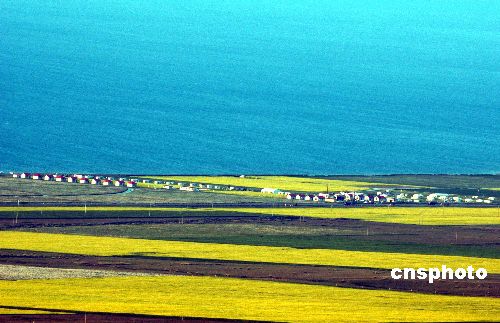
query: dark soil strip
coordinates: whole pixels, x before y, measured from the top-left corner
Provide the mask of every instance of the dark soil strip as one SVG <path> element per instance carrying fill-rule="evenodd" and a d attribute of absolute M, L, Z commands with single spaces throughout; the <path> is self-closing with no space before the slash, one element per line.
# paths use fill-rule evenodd
<path fill-rule="evenodd" d="M 204 322 L 211 323 L 234 322 L 263 322 L 261 321 L 253 321 L 222 319 L 202 318 L 184 317 L 172 317 L 147 315 L 125 314 L 101 313 L 91 313 L 75 312 L 47 309 L 20 307 L 0 306 L 0 308 L 27 310 L 40 310 L 50 312 L 66 313 L 64 314 L 8 314 L 0 315 L 0 322 L 35 322 L 39 323 L 64 322 L 114 323 L 117 322 L 151 323 L 168 322 Z"/>
<path fill-rule="evenodd" d="M 16 224 L 15 213 L 11 213 L 12 218 L 0 218 L 0 229 L 11 229 L 99 225 L 120 224 L 170 224 L 174 223 L 193 224 L 262 224 L 280 226 L 323 227 L 335 228 L 352 232 L 349 236 L 359 236 L 364 240 L 380 240 L 393 242 L 434 244 L 447 246 L 456 244 L 465 245 L 480 244 L 498 249 L 500 232 L 500 226 L 491 225 L 463 226 L 426 226 L 392 223 L 374 222 L 352 219 L 303 218 L 292 216 L 275 216 L 233 212 L 228 214 L 221 213 L 208 216 L 200 214 L 199 216 L 180 216 L 178 212 L 167 213 L 163 215 L 152 212 L 152 216 L 137 216 L 137 212 L 118 212 L 112 212 L 113 217 L 103 217 L 102 213 L 83 215 L 77 218 L 70 211 L 67 218 L 63 213 L 45 218 L 27 218 L 21 213 Z"/>
<path fill-rule="evenodd" d="M 38 252 L 0 249 L 0 263 L 47 267 L 95 269 L 100 269 L 126 271 L 134 271 L 158 274 L 229 277 L 262 280 L 333 286 L 356 288 L 407 291 L 437 294 L 475 296 L 500 297 L 500 275 L 490 275 L 484 280 L 439 280 L 431 284 L 423 280 L 393 280 L 390 276 L 390 271 L 373 269 L 324 266 L 253 263 L 222 261 L 211 261 L 187 259 L 171 259 L 148 257 L 104 257 Z"/>

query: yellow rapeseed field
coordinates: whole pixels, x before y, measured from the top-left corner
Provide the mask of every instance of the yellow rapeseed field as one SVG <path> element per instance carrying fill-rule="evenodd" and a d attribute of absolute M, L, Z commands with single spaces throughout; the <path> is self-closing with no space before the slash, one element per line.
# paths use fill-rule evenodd
<path fill-rule="evenodd" d="M 132 256 L 136 255 L 158 257 L 192 258 L 275 263 L 322 265 L 391 269 L 395 267 L 407 267 L 418 268 L 441 267 L 442 263 L 452 268 L 465 267 L 471 265 L 476 268 L 481 267 L 486 268 L 489 273 L 500 273 L 500 259 L 483 258 L 456 256 L 432 255 L 335 250 L 327 249 L 301 249 L 286 247 L 256 246 L 176 241 L 170 241 L 74 235 L 25 232 L 11 231 L 0 231 L 0 249 L 6 249 L 27 250 L 103 256 Z"/>
<path fill-rule="evenodd" d="M 500 208 L 438 207 L 364 207 L 362 208 L 277 208 L 273 209 L 259 208 L 231 209 L 234 211 L 264 214 L 284 215 L 313 217 L 324 218 L 345 218 L 356 219 L 379 222 L 430 225 L 496 225 L 500 224 Z"/>
<path fill-rule="evenodd" d="M 40 310 L 26 310 L 18 309 L 4 308 L 0 307 L 0 315 L 12 315 L 16 314 L 17 315 L 21 314 L 25 315 L 34 314 L 63 314 L 61 313 L 44 311 Z M 1 307 L 3 305 L 1 304 L 0 304 Z"/>
<path fill-rule="evenodd" d="M 297 322 L 397 322 L 496 321 L 500 315 L 500 300 L 493 298 L 468 297 L 433 295 L 373 290 L 366 290 L 286 283 L 267 282 L 227 278 L 174 276 L 138 277 L 41 280 L 25 281 L 0 281 L 1 305 L 8 306 L 39 307 L 54 309 L 91 312 L 128 313 L 186 317 L 196 317 Z"/>
<path fill-rule="evenodd" d="M 153 177 L 156 179 L 179 181 L 189 183 L 193 182 L 198 183 L 221 184 L 219 185 L 237 186 L 263 188 L 275 188 L 287 191 L 327 192 L 327 187 L 330 191 L 355 190 L 364 190 L 371 187 L 392 186 L 396 185 L 350 181 L 311 178 L 284 176 L 249 176 L 245 177 L 223 176 L 165 176 L 163 177 Z"/>

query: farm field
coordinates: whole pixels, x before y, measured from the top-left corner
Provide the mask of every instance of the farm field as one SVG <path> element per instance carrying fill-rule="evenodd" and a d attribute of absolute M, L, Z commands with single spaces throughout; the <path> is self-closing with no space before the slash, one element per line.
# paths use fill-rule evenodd
<path fill-rule="evenodd" d="M 268 199 L 259 195 L 245 196 L 240 196 L 232 194 L 223 195 L 209 192 L 183 192 L 176 190 L 169 191 L 161 189 L 136 188 L 129 190 L 123 187 L 111 187 L 98 185 L 65 183 L 17 179 L 0 176 L 0 203 L 17 203 L 19 200 L 22 204 L 37 203 L 57 203 L 63 205 L 68 204 L 72 204 L 82 205 L 86 203 L 109 204 L 120 204 L 177 203 L 189 204 L 198 203 L 237 203 L 260 202 L 268 202 Z"/>
<path fill-rule="evenodd" d="M 273 214 L 278 215 L 298 216 L 328 218 L 346 218 L 389 223 L 400 223 L 422 225 L 470 225 L 493 224 L 500 224 L 500 208 L 481 208 L 439 207 L 430 208 L 406 207 L 379 207 L 377 208 L 310 208 L 306 209 L 294 208 L 278 208 L 272 210 Z M 245 211 L 249 213 L 265 214 L 269 214 L 270 210 L 262 208 L 246 208 Z M 244 209 L 236 209 L 235 210 L 241 211 Z"/>
<path fill-rule="evenodd" d="M 500 208 L 444 207 L 371 207 L 347 208 L 343 207 L 321 208 L 290 207 L 268 208 L 216 208 L 195 208 L 133 207 L 0 207 L 0 218 L 12 219 L 17 214 L 22 218 L 79 217 L 87 218 L 96 217 L 145 217 L 186 216 L 190 215 L 203 216 L 239 215 L 244 216 L 266 215 L 337 219 L 354 219 L 377 222 L 422 225 L 500 225 Z"/>
<path fill-rule="evenodd" d="M 494 207 L 403 207 L 399 206 L 357 207 L 315 207 L 305 204 L 295 205 L 273 204 L 278 200 L 257 192 L 176 192 L 147 188 L 128 190 L 121 188 L 98 188 L 94 186 L 21 181 L 16 191 L 0 177 L 0 186 L 5 183 L 0 202 L 20 198 L 27 202 L 19 206 L 0 206 L 0 315 L 0 321 L 44 321 L 84 320 L 101 322 L 139 320 L 145 322 L 172 321 L 205 321 L 220 322 L 224 320 L 293 321 L 489 321 L 498 316 L 498 302 L 500 295 L 500 210 Z M 452 268 L 472 266 L 486 268 L 489 276 L 483 280 L 438 280 L 431 284 L 426 281 L 391 279 L 390 270 L 395 267 L 439 267 L 443 264 Z M 318 189 L 328 181 L 329 190 L 339 184 L 345 188 L 382 186 L 386 184 L 359 180 L 333 181 L 289 177 L 259 177 L 253 185 L 274 187 L 277 180 L 298 190 Z M 217 207 L 219 202 L 240 204 L 257 201 L 259 207 Z M 192 203 L 210 204 L 213 200 L 213 207 L 187 207 Z M 45 206 L 31 203 L 55 202 L 63 206 Z M 229 181 L 251 179 L 226 176 L 221 178 Z M 180 203 L 186 207 L 167 207 L 169 203 Z M 398 180 L 392 179 L 388 184 L 399 185 Z"/>
<path fill-rule="evenodd" d="M 416 297 L 417 308 L 428 308 L 429 295 L 437 305 L 428 320 L 457 321 L 454 311 L 458 303 L 470 309 L 470 316 L 459 316 L 464 320 L 486 320 L 491 317 L 500 296 L 500 267 L 498 248 L 498 225 L 417 225 L 368 221 L 356 219 L 317 217 L 286 216 L 218 209 L 153 209 L 150 217 L 148 208 L 89 208 L 85 214 L 81 208 L 29 208 L 27 213 L 16 207 L 1 210 L 0 226 L 0 264 L 29 268 L 36 273 L 33 266 L 58 274 L 57 268 L 76 270 L 77 274 L 92 272 L 117 272 L 117 276 L 135 274 L 139 277 L 123 277 L 0 281 L 0 293 L 8 293 L 13 297 L 0 303 L 0 312 L 23 315 L 31 321 L 45 317 L 25 314 L 25 309 L 52 310 L 73 314 L 75 319 L 86 313 L 98 320 L 107 319 L 96 312 L 106 311 L 110 316 L 128 313 L 122 319 L 132 319 L 143 314 L 153 315 L 213 318 L 215 322 L 222 318 L 287 321 L 316 320 L 359 321 L 357 316 L 343 317 L 341 311 L 346 306 L 358 309 L 366 321 L 392 321 L 392 316 L 407 310 L 399 302 L 408 297 Z M 453 266 L 482 266 L 488 269 L 488 278 L 481 281 L 439 280 L 432 284 L 416 280 L 396 281 L 390 278 L 389 269 L 395 266 L 428 266 L 442 264 Z M 212 298 L 209 306 L 192 306 L 208 295 L 220 294 L 220 288 L 226 291 L 222 300 Z M 298 313 L 288 307 L 300 308 L 297 293 L 316 296 L 306 297 L 309 308 Z M 264 302 L 262 295 L 274 299 L 273 305 L 256 312 L 249 309 Z M 456 210 L 451 212 L 455 220 L 469 216 L 477 210 Z M 166 306 L 164 302 L 151 303 L 147 297 L 164 300 L 166 292 L 177 301 Z M 202 279 L 190 281 L 195 287 L 188 289 L 199 296 L 186 295 L 185 287 L 189 278 Z M 278 284 L 256 293 L 253 284 Z M 473 311 L 476 301 L 470 295 L 486 300 L 480 309 Z M 343 209 L 347 212 L 371 212 L 379 209 Z M 226 300 L 239 304 L 230 311 L 225 308 Z M 13 223 L 12 215 L 19 212 L 30 216 L 20 216 L 17 223 Z M 33 291 L 33 298 L 21 297 L 27 289 Z M 182 285 L 162 280 L 179 279 Z M 296 286 L 292 289 L 281 289 L 282 284 Z M 94 287 L 92 294 L 78 294 L 76 290 L 86 293 Z M 282 302 L 282 310 L 276 311 L 276 305 Z M 450 295 L 455 295 L 460 301 L 451 300 Z M 406 291 L 400 297 L 395 291 Z M 478 213 L 485 212 L 490 209 L 478 209 Z M 97 300 L 89 303 L 81 299 Z M 241 285 L 230 285 L 241 280 Z M 23 294 L 10 293 L 14 290 Z"/>
<path fill-rule="evenodd" d="M 232 176 L 152 176 L 149 178 L 156 179 L 178 181 L 190 183 L 190 182 L 225 185 L 259 188 L 277 188 L 286 191 L 318 192 L 351 190 L 363 190 L 375 186 L 379 187 L 404 186 L 404 184 L 391 184 L 387 185 L 379 183 L 373 184 L 372 183 L 346 180 L 337 180 L 316 178 L 285 176 L 248 176 L 244 177 Z"/>
<path fill-rule="evenodd" d="M 465 321 L 494 320 L 500 315 L 498 299 L 414 294 L 389 291 L 358 290 L 354 289 L 284 283 L 266 282 L 226 278 L 167 276 L 165 277 L 137 277 L 82 279 L 41 280 L 9 282 L 0 281 L 0 290 L 3 296 L 2 303 L 6 306 L 36 306 L 41 303 L 47 308 L 70 310 L 81 312 L 104 311 L 114 313 L 130 312 L 140 314 L 152 314 L 181 317 L 196 317 L 299 322 L 336 321 L 352 322 L 369 321 L 406 321 L 410 322 L 435 321 Z"/>
<path fill-rule="evenodd" d="M 260 218 L 233 218 L 215 217 L 202 219 L 186 217 L 181 224 L 177 218 L 148 220 L 140 219 L 124 219 L 120 224 L 112 219 L 108 222 L 55 222 L 47 223 L 43 226 L 28 225 L 17 229 L 25 231 L 96 236 L 122 237 L 154 240 L 203 242 L 227 244 L 319 249 L 329 249 L 416 254 L 465 256 L 488 258 L 500 258 L 500 247 L 494 246 L 500 232 L 500 228 L 493 226 L 463 226 L 459 227 L 427 226 L 395 225 L 354 220 L 329 220 L 301 221 L 294 219 L 274 217 Z M 484 245 L 493 245 L 485 249 Z"/>
<path fill-rule="evenodd" d="M 368 268 L 391 269 L 397 267 L 425 268 L 434 267 L 440 267 L 443 263 L 453 268 L 465 268 L 472 264 L 476 267 L 486 268 L 490 273 L 500 273 L 500 259 L 455 256 L 407 254 L 401 253 L 391 253 L 389 258 L 387 253 L 352 251 L 329 249 L 301 249 L 286 247 L 257 246 L 173 241 L 168 241 L 106 237 L 20 232 L 0 231 L 0 249 L 25 250 L 103 256 L 133 256 L 202 259 L 254 262 L 339 266 Z"/>
<path fill-rule="evenodd" d="M 407 174 L 400 174 L 398 175 L 368 175 L 364 176 L 360 175 L 357 176 L 349 175 L 325 176 L 313 177 L 319 179 L 327 180 L 327 179 L 343 181 L 349 181 L 388 184 L 401 184 L 428 187 L 440 188 L 463 189 L 488 189 L 500 187 L 500 175 L 466 175 L 424 174 L 415 175 Z"/>

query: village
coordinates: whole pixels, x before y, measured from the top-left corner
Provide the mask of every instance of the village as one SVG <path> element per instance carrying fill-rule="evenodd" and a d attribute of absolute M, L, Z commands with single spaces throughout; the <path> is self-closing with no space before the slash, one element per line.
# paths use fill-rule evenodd
<path fill-rule="evenodd" d="M 303 201 L 321 203 L 331 203 L 348 205 L 359 204 L 371 204 L 375 205 L 386 204 L 390 205 L 399 204 L 417 204 L 440 205 L 463 204 L 485 205 L 498 204 L 495 196 L 470 195 L 417 191 L 413 189 L 377 188 L 362 191 L 340 192 L 322 192 L 313 193 L 309 192 L 290 192 L 281 190 L 277 188 L 262 188 L 222 185 L 210 183 L 203 183 L 157 180 L 149 178 L 135 178 L 74 174 L 54 174 L 24 173 L 11 173 L 12 178 L 89 185 L 96 185 L 120 187 L 131 189 L 138 187 L 149 189 L 177 190 L 187 192 L 201 192 L 205 191 L 212 192 L 222 191 L 249 192 L 260 193 L 265 196 L 283 199 L 293 202 Z"/>

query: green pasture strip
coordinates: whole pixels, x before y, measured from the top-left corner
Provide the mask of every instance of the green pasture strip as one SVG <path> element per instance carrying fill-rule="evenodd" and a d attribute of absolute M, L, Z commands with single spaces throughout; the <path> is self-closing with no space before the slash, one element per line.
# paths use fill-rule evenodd
<path fill-rule="evenodd" d="M 13 281 L 0 281 L 0 293 L 2 297 L 2 304 L 12 306 L 42 306 L 46 308 L 84 312 L 129 313 L 135 314 L 188 317 L 299 322 L 449 322 L 496 321 L 500 315 L 500 301 L 494 298 L 433 295 L 374 290 L 368 290 L 272 282 L 227 278 L 176 276 L 164 276 L 160 277 L 139 277 Z"/>
<path fill-rule="evenodd" d="M 294 264 L 320 265 L 390 269 L 397 267 L 425 268 L 434 267 L 440 267 L 444 264 L 453 268 L 465 268 L 471 264 L 475 268 L 484 267 L 491 273 L 500 273 L 500 259 L 470 257 L 372 252 L 320 249 L 301 249 L 286 247 L 256 246 L 192 242 L 152 240 L 106 237 L 7 231 L 0 231 L 0 249 L 11 249 L 102 256 L 143 256 L 222 260 L 256 262 Z"/>
<path fill-rule="evenodd" d="M 245 177 L 221 176 L 160 176 L 158 177 L 148 177 L 152 179 L 167 180 L 189 183 L 202 183 L 219 185 L 264 188 L 275 188 L 287 191 L 316 192 L 326 192 L 328 188 L 329 191 L 355 190 L 364 190 L 374 186 L 386 186 L 377 182 L 376 184 L 371 183 L 354 181 L 322 179 L 314 178 L 286 176 L 249 176 Z"/>
<path fill-rule="evenodd" d="M 164 216 L 161 212 L 165 212 L 169 215 L 214 215 L 214 212 L 223 212 L 216 215 L 226 213 L 231 216 L 231 212 L 252 214 L 294 216 L 325 218 L 345 218 L 379 222 L 424 225 L 500 225 L 500 208 L 420 207 L 371 207 L 349 208 L 226 208 L 158 208 L 136 207 L 87 207 L 87 212 L 122 211 L 137 211 L 139 216 L 151 215 Z M 33 214 L 38 217 L 47 217 L 47 211 L 73 211 L 83 212 L 85 207 L 0 207 L 0 217 L 13 218 L 18 211 L 21 217 L 24 212 L 39 212 L 39 215 Z M 113 215 L 120 216 L 119 212 Z"/>
<path fill-rule="evenodd" d="M 338 227 L 296 226 L 281 225 L 219 223 L 215 224 L 185 224 L 171 223 L 169 224 L 147 224 L 91 226 L 44 227 L 21 229 L 23 231 L 66 234 L 121 237 L 157 240 L 168 240 L 230 244 L 319 249 L 329 249 L 416 254 L 447 255 L 489 258 L 500 258 L 500 247 L 469 243 L 466 245 L 454 244 L 456 236 L 450 231 L 450 244 L 440 244 L 401 242 L 394 238 L 388 239 L 386 234 L 381 235 L 372 233 L 368 235 L 364 227 L 355 230 Z M 429 231 L 429 235 L 434 233 Z"/>

